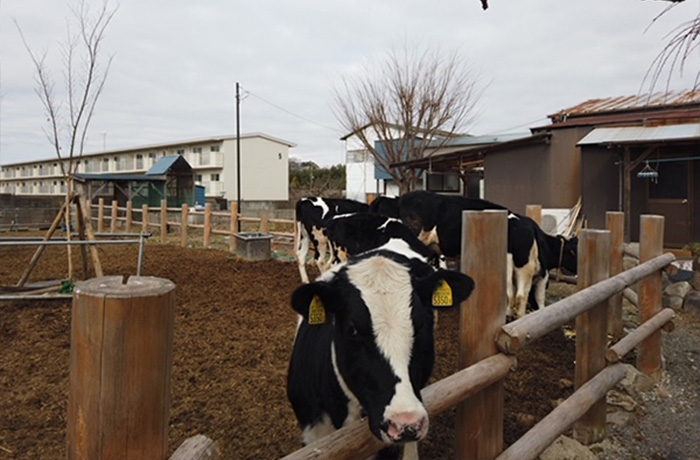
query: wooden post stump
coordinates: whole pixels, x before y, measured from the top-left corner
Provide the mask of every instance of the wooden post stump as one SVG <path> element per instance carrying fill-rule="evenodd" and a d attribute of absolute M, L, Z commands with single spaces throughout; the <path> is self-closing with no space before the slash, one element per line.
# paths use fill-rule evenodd
<path fill-rule="evenodd" d="M 68 460 L 162 460 L 167 459 L 170 400 L 175 284 L 168 280 L 151 277 L 131 277 L 124 282 L 122 276 L 109 276 L 81 282 L 76 285 L 72 311 L 67 442 Z"/>
<path fill-rule="evenodd" d="M 104 232 L 104 198 L 99 198 L 98 213 L 98 218 L 97 229 L 98 233 L 100 233 Z"/>
<path fill-rule="evenodd" d="M 203 235 L 203 248 L 210 248 L 211 242 L 212 218 L 212 203 L 206 203 L 205 206 L 204 224 Z"/>
<path fill-rule="evenodd" d="M 160 241 L 165 244 L 166 238 L 168 232 L 167 217 L 167 200 L 161 200 L 160 215 Z"/>
<path fill-rule="evenodd" d="M 610 277 L 615 276 L 623 271 L 624 231 L 624 212 L 606 212 L 606 227 L 611 233 Z M 609 313 L 608 333 L 612 336 L 614 341 L 620 340 L 624 335 L 622 315 L 622 292 L 614 295 L 610 298 L 608 303 Z"/>
<path fill-rule="evenodd" d="M 237 203 L 231 202 L 230 230 L 229 251 L 235 254 L 237 249 L 237 241 L 234 234 L 238 232 L 238 210 Z"/>
<path fill-rule="evenodd" d="M 526 205 L 526 216 L 530 218 L 534 221 L 540 226 L 542 226 L 542 205 Z"/>
<path fill-rule="evenodd" d="M 506 310 L 507 212 L 495 211 L 463 211 L 461 270 L 474 279 L 475 287 L 469 298 L 460 306 L 460 331 L 459 368 L 463 369 L 498 353 L 495 338 L 505 322 Z M 498 381 L 457 406 L 455 458 L 462 460 L 488 460 L 496 458 L 503 450 L 503 416 L 504 404 L 503 381 Z"/>
<path fill-rule="evenodd" d="M 605 357 L 607 349 L 608 314 L 608 303 L 607 299 L 576 318 L 576 353 L 575 386 L 577 390 L 603 370 L 607 364 Z M 581 232 L 578 247 L 578 266 L 579 290 L 584 289 L 608 278 L 610 266 L 610 232 L 606 230 L 592 230 L 586 229 Z M 574 437 L 580 442 L 586 445 L 604 440 L 605 435 L 606 419 L 606 402 L 604 398 L 594 404 L 588 412 L 574 424 Z"/>
<path fill-rule="evenodd" d="M 640 219 L 640 264 L 663 254 L 664 228 L 664 217 L 656 215 L 642 215 Z M 663 287 L 661 270 L 641 280 L 639 284 L 639 320 L 641 324 L 649 320 L 662 310 Z M 655 332 L 638 346 L 637 365 L 639 370 L 652 378 L 656 382 L 660 382 L 662 369 L 662 343 L 661 330 Z"/>
<path fill-rule="evenodd" d="M 188 204 L 184 203 L 181 209 L 181 247 L 185 248 L 187 247 L 188 233 L 188 229 L 189 209 Z"/>
<path fill-rule="evenodd" d="M 112 202 L 111 212 L 110 231 L 112 233 L 116 233 L 117 226 L 118 220 L 118 201 L 114 200 Z"/>

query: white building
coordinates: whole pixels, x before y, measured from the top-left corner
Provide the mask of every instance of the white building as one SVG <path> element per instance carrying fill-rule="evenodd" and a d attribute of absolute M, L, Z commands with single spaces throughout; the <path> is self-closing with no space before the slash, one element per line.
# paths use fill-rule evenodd
<path fill-rule="evenodd" d="M 145 172 L 160 158 L 172 155 L 182 155 L 194 169 L 196 183 L 205 187 L 205 192 L 208 199 L 231 201 L 237 200 L 237 136 L 219 136 L 143 146 L 85 154 L 78 158 L 78 173 L 140 174 Z M 297 145 L 291 142 L 261 133 L 251 133 L 240 136 L 241 201 L 288 201 L 288 170 L 289 149 Z M 65 185 L 58 158 L 0 165 L 0 193 L 20 195 L 57 195 L 65 193 Z"/>
<path fill-rule="evenodd" d="M 357 135 L 351 133 L 341 138 L 346 144 L 346 198 L 364 202 L 371 202 L 376 195 L 399 196 L 399 185 L 381 168 L 376 165 L 374 157 L 365 147 Z M 478 196 L 483 198 L 483 167 L 479 166 L 473 169 L 471 173 L 462 177 L 458 174 L 432 171 L 428 165 L 416 188 L 447 194 L 464 194 L 465 187 L 471 191 L 469 196 Z M 437 158 L 441 155 L 458 151 L 466 151 L 526 137 L 529 133 L 508 134 L 479 136 L 467 135 L 456 135 L 448 141 L 436 137 L 432 143 L 437 146 L 426 150 L 425 157 Z M 369 138 L 373 142 L 377 142 L 377 138 Z M 398 139 L 401 133 L 397 130 L 396 135 Z"/>

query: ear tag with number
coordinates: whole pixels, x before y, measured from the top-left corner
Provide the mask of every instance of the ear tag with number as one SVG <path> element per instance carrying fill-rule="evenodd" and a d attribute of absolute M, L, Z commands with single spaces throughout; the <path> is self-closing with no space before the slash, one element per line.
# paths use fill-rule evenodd
<path fill-rule="evenodd" d="M 449 307 L 453 305 L 452 289 L 445 280 L 441 280 L 441 282 L 436 288 L 433 293 L 432 300 L 432 305 L 435 307 Z"/>
<path fill-rule="evenodd" d="M 311 325 L 319 325 L 325 323 L 326 319 L 326 315 L 325 308 L 321 300 L 318 296 L 314 296 L 309 307 L 308 323 Z"/>

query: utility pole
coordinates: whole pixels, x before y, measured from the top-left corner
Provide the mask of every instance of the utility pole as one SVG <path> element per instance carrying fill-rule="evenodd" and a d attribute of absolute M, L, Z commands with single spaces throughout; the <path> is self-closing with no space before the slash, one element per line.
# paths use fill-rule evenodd
<path fill-rule="evenodd" d="M 236 161 L 237 167 L 237 212 L 241 214 L 241 168 L 240 131 L 240 86 L 238 82 L 236 82 L 236 143 L 237 157 Z M 241 220 L 237 218 L 237 229 L 238 233 L 241 233 Z"/>

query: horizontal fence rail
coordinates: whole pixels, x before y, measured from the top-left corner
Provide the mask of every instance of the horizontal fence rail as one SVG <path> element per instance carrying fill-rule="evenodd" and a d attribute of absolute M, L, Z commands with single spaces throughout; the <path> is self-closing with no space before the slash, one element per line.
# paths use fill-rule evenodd
<path fill-rule="evenodd" d="M 127 202 L 127 206 L 119 206 L 115 200 L 111 205 L 106 205 L 103 198 L 99 198 L 98 204 L 92 204 L 91 209 L 98 211 L 91 216 L 92 221 L 96 221 L 98 232 L 103 232 L 106 226 L 113 233 L 117 232 L 117 228 L 121 226 L 126 232 L 130 232 L 133 226 L 141 226 L 142 231 L 146 232 L 150 229 L 157 229 L 160 233 L 160 240 L 164 243 L 169 229 L 179 229 L 181 244 L 185 248 L 191 240 L 187 237 L 190 230 L 202 231 L 202 245 L 206 248 L 211 247 L 211 235 L 229 236 L 229 250 L 234 253 L 236 249 L 236 241 L 235 234 L 239 233 L 239 226 L 243 223 L 253 227 L 256 232 L 277 237 L 277 243 L 289 244 L 294 240 L 295 220 L 274 218 L 269 218 L 269 211 L 261 211 L 260 217 L 243 216 L 238 213 L 236 204 L 232 203 L 232 211 L 214 211 L 210 202 L 201 211 L 190 208 L 187 204 L 183 204 L 181 208 L 168 207 L 166 202 L 162 201 L 160 206 L 154 206 L 142 205 L 141 209 L 132 207 L 131 202 Z M 287 227 L 290 231 L 283 231 L 278 227 Z M 140 220 L 133 219 L 135 214 L 140 216 Z M 271 229 L 272 224 L 275 228 Z"/>
<path fill-rule="evenodd" d="M 675 256 L 669 252 L 605 280 L 600 282 L 588 289 L 580 291 L 541 310 L 529 314 L 504 326 L 497 340 L 498 348 L 505 353 L 513 354 L 529 343 L 539 338 L 569 322 L 582 313 L 613 295 L 620 292 L 666 266 L 675 260 Z"/>
<path fill-rule="evenodd" d="M 458 372 L 423 389 L 422 395 L 425 406 L 430 416 L 434 416 L 448 409 L 492 384 L 501 380 L 516 366 L 516 358 L 503 354 L 497 354 Z M 376 453 L 385 446 L 370 432 L 366 419 L 361 419 L 283 458 L 283 460 L 301 460 L 322 459 L 349 460 L 359 458 L 365 458 Z"/>

